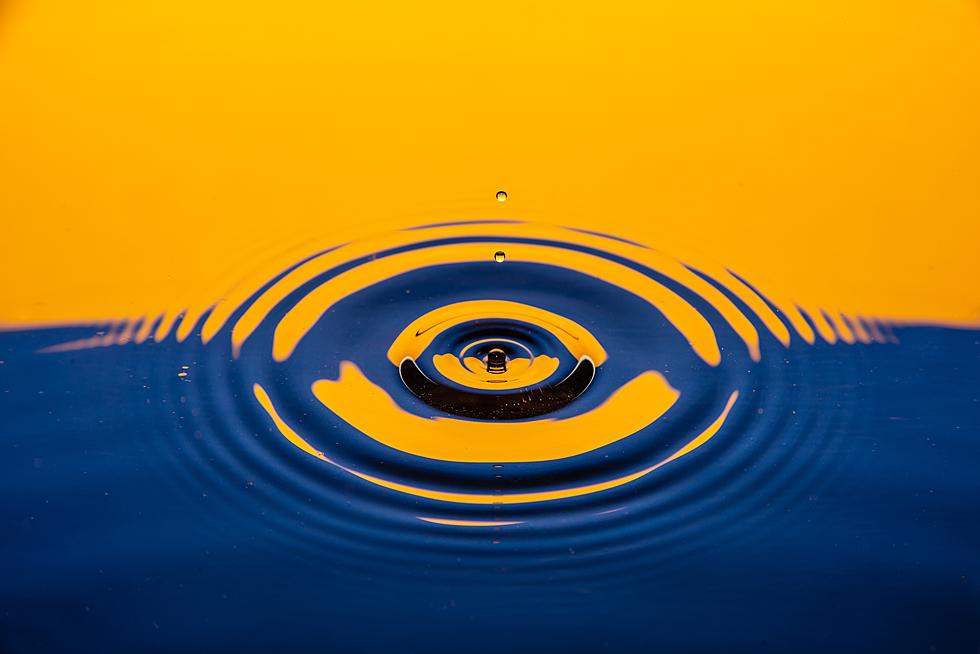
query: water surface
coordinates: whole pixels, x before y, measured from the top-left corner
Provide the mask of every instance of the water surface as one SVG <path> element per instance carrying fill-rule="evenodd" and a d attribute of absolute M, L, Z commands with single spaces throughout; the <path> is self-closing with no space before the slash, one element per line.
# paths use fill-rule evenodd
<path fill-rule="evenodd" d="M 979 439 L 980 332 L 778 304 L 735 271 L 705 272 L 631 240 L 516 221 L 434 224 L 329 247 L 246 282 L 204 309 L 89 325 L 13 330 L 0 334 L 0 526 L 0 643 L 5 651 L 540 651 L 975 651 L 980 641 Z"/>

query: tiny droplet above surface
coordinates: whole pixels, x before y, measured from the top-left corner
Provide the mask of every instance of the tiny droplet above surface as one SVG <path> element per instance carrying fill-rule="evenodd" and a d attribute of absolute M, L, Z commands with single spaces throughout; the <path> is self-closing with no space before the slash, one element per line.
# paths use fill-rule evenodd
<path fill-rule="evenodd" d="M 506 255 L 504 251 L 497 251 L 494 255 L 494 260 L 499 263 L 501 263 L 505 261 L 506 257 Z"/>
<path fill-rule="evenodd" d="M 499 202 L 503 202 L 507 200 L 508 196 L 506 192 L 502 190 L 501 190 L 496 193 L 496 198 Z"/>

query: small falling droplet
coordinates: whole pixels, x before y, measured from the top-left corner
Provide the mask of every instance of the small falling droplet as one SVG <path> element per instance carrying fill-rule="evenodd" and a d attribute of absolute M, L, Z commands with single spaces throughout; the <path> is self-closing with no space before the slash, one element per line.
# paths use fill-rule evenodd
<path fill-rule="evenodd" d="M 496 199 L 500 202 L 504 202 L 507 200 L 508 196 L 506 192 L 502 190 L 501 190 L 496 193 Z"/>
<path fill-rule="evenodd" d="M 494 255 L 494 260 L 499 263 L 501 263 L 505 261 L 506 257 L 506 255 L 504 251 L 497 251 Z"/>

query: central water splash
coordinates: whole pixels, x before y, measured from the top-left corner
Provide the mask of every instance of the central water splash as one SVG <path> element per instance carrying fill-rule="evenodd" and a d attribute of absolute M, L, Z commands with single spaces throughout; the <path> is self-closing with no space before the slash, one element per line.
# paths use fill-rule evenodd
<path fill-rule="evenodd" d="M 423 524 L 428 529 L 535 526 L 544 544 L 550 531 L 630 519 L 635 539 L 665 539 L 721 492 L 775 503 L 775 494 L 747 490 L 781 488 L 779 497 L 792 497 L 793 478 L 818 474 L 829 461 L 823 454 L 849 401 L 817 414 L 812 403 L 795 401 L 807 392 L 807 376 L 832 344 L 894 342 L 888 324 L 850 316 L 810 315 L 791 304 L 776 304 L 725 269 L 698 270 L 639 244 L 603 235 L 528 223 L 476 222 L 413 228 L 327 249 L 286 269 L 246 293 L 235 291 L 210 311 L 200 328 L 180 326 L 177 335 L 200 332 L 201 340 L 183 342 L 195 362 L 186 393 L 208 389 L 202 404 L 226 407 L 210 415 L 229 440 L 213 458 L 236 457 L 239 450 L 297 475 L 281 487 L 318 503 L 333 525 L 348 488 L 356 489 L 357 518 Z M 139 341 L 144 330 L 129 326 L 99 337 L 98 345 L 113 344 L 121 333 Z M 846 381 L 849 368 L 837 360 L 820 374 Z M 616 530 L 595 532 L 595 538 L 616 538 Z M 774 448 L 776 442 L 793 442 L 795 451 Z M 50 349 L 91 346 L 90 342 L 75 342 Z M 239 434 L 258 434 L 260 439 L 241 441 Z"/>
<path fill-rule="evenodd" d="M 502 374 L 507 372 L 507 366 L 508 358 L 506 353 L 502 348 L 495 347 L 486 354 L 486 372 L 493 374 Z"/>

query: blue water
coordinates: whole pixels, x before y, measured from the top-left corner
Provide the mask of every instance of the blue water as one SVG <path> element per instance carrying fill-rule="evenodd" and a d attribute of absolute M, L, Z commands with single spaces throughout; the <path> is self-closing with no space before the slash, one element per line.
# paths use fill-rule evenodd
<path fill-rule="evenodd" d="M 174 340 L 40 354 L 39 348 L 92 335 L 91 327 L 0 333 L 0 652 L 620 652 L 978 652 L 980 638 L 980 332 L 932 327 L 895 328 L 899 344 L 781 343 L 763 334 L 761 363 L 752 364 L 731 333 L 719 333 L 725 360 L 717 371 L 691 357 L 656 315 L 643 318 L 634 298 L 582 286 L 580 294 L 538 294 L 537 301 L 583 317 L 611 353 L 629 347 L 658 361 L 685 400 L 670 428 L 688 434 L 717 415 L 718 400 L 730 386 L 742 393 L 723 429 L 702 448 L 623 488 L 556 503 L 502 507 L 456 506 L 381 489 L 304 454 L 284 439 L 248 392 L 257 377 L 280 397 L 280 410 L 322 448 L 352 467 L 435 488 L 540 490 L 622 474 L 677 448 L 668 431 L 650 440 L 631 438 L 568 462 L 492 467 L 416 460 L 354 435 L 302 392 L 313 378 L 336 376 L 337 361 L 354 356 L 414 413 L 425 414 L 382 358 L 388 342 L 366 331 L 397 332 L 404 320 L 446 300 L 432 295 L 408 300 L 398 284 L 430 288 L 410 274 L 347 299 L 299 349 L 290 368 L 270 366 L 267 353 L 251 342 L 235 360 L 226 341 Z M 631 355 L 616 369 L 613 356 L 581 404 L 585 408 L 650 363 Z M 517 526 L 471 528 L 426 524 L 418 516 L 521 521 Z M 523 269 L 513 265 L 497 284 L 529 297 Z M 441 285 L 443 294 L 463 293 L 469 281 L 462 270 Z M 603 316 L 629 316 L 633 326 L 603 326 Z M 365 307 L 385 307 L 384 315 L 364 316 Z M 272 329 L 267 324 L 255 340 L 267 343 Z"/>

